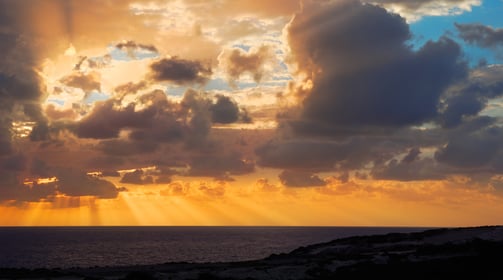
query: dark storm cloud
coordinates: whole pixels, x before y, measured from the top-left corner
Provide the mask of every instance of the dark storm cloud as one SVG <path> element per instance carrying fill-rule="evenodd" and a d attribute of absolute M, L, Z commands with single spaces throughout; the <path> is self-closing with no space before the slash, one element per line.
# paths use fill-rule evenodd
<path fill-rule="evenodd" d="M 124 174 L 120 182 L 123 183 L 133 184 L 140 185 L 153 184 L 154 182 L 153 177 L 149 175 L 145 175 L 145 173 L 141 169 L 137 169 L 136 171 L 130 172 Z"/>
<path fill-rule="evenodd" d="M 108 177 L 120 177 L 120 173 L 117 171 L 110 170 L 106 170 L 101 172 L 101 176 Z"/>
<path fill-rule="evenodd" d="M 403 157 L 401 161 L 401 163 L 405 163 L 408 164 L 413 162 L 417 160 L 418 159 L 420 154 L 421 154 L 421 150 L 419 148 L 415 147 L 415 148 L 410 149 L 406 156 Z"/>
<path fill-rule="evenodd" d="M 270 142 L 258 148 L 256 152 L 259 157 L 258 165 L 268 167 L 294 169 L 311 168 L 317 170 L 325 170 L 334 168 L 335 164 L 347 158 L 348 150 L 341 144 L 327 141 L 305 140 L 293 140 L 291 141 L 280 141 Z"/>
<path fill-rule="evenodd" d="M 0 73 L 0 96 L 3 100 L 2 105 L 6 105 L 10 102 L 15 102 L 17 101 L 22 102 L 37 101 L 41 96 L 40 87 L 39 89 L 38 80 L 33 80 L 25 79 L 25 76 L 17 76 L 16 74 Z"/>
<path fill-rule="evenodd" d="M 172 180 L 170 176 L 164 175 L 160 175 L 162 176 L 158 176 L 155 180 L 155 183 L 158 184 L 168 184 L 172 182 Z"/>
<path fill-rule="evenodd" d="M 118 100 L 112 99 L 96 104 L 92 112 L 82 120 L 76 124 L 74 130 L 77 136 L 84 138 L 104 139 L 117 138 L 122 130 L 127 129 L 131 130 L 130 138 L 137 141 L 146 140 L 164 142 L 168 142 L 180 140 L 184 135 L 188 128 L 183 118 L 187 113 L 178 105 L 169 102 L 165 94 L 161 91 L 155 91 L 144 95 L 138 100 L 139 104 L 146 105 L 143 109 L 137 110 L 138 103 L 131 103 L 124 107 L 120 106 Z"/>
<path fill-rule="evenodd" d="M 27 159 L 24 155 L 17 155 L 7 159 L 3 167 L 8 167 L 4 170 L 0 170 L 0 202 L 8 201 L 33 202 L 44 200 L 49 200 L 58 194 L 62 194 L 68 196 L 93 196 L 101 198 L 113 198 L 117 197 L 118 191 L 114 184 L 108 181 L 89 176 L 84 172 L 80 170 L 56 167 L 51 167 L 40 161 L 33 160 L 29 169 Z M 54 177 L 57 181 L 46 183 L 37 183 L 36 178 L 30 183 L 25 183 L 21 174 L 25 174 L 29 171 L 32 176 L 50 178 Z"/>
<path fill-rule="evenodd" d="M 443 145 L 451 136 L 440 128 L 424 130 L 420 129 L 404 128 L 392 132 L 386 135 L 373 134 L 367 135 L 360 135 L 342 138 L 338 137 L 326 137 L 322 139 L 318 137 L 300 138 L 282 139 L 274 140 L 257 148 L 255 152 L 259 158 L 257 163 L 261 166 L 291 170 L 308 173 L 314 173 L 322 171 L 336 171 L 345 172 L 357 170 L 371 166 L 379 169 L 376 174 L 385 172 L 380 170 L 388 169 L 386 164 L 395 157 L 401 154 L 405 154 L 398 163 L 415 163 L 420 158 L 420 146 L 430 147 Z M 423 172 L 422 178 L 426 179 L 429 173 Z M 459 129 L 459 133 L 462 133 L 468 129 Z M 415 171 L 410 168 L 410 172 Z M 436 172 L 434 176 L 438 177 Z"/>
<path fill-rule="evenodd" d="M 56 189 L 54 184 L 38 184 L 34 183 L 31 187 L 27 185 L 21 183 L 16 176 L 16 173 L 10 172 L 5 172 L 0 169 L 0 203 L 8 201 L 27 202 L 33 202 L 48 198 L 56 194 Z"/>
<path fill-rule="evenodd" d="M 469 169 L 482 169 L 487 170 L 499 166 L 500 159 L 502 152 L 503 144 L 503 128 L 495 125 L 487 125 L 476 129 L 465 131 L 459 131 L 451 136 L 447 144 L 438 150 L 435 155 L 435 160 L 455 167 Z"/>
<path fill-rule="evenodd" d="M 19 171 L 25 171 L 28 165 L 28 158 L 23 154 L 16 154 L 5 158 L 1 166 L 4 170 L 9 171 L 15 171 L 13 172 Z"/>
<path fill-rule="evenodd" d="M 102 140 L 97 144 L 96 148 L 106 155 L 109 156 L 117 158 L 128 156 L 138 155 L 151 153 L 155 152 L 159 145 L 157 142 L 151 141 L 134 141 L 119 139 Z"/>
<path fill-rule="evenodd" d="M 54 186 L 46 185 L 35 185 L 31 188 L 23 184 L 22 178 L 28 173 L 29 161 L 28 156 L 19 153 L 13 144 L 13 122 L 20 121 L 30 121 L 35 122 L 37 126 L 45 125 L 47 121 L 42 111 L 40 104 L 45 95 L 45 89 L 41 84 L 41 78 L 38 72 L 40 59 L 34 44 L 35 38 L 31 36 L 30 31 L 23 23 L 21 17 L 23 4 L 19 1 L 0 1 L 0 51 L 2 60 L 0 64 L 0 201 L 14 200 L 21 201 L 36 201 L 55 193 Z"/>
<path fill-rule="evenodd" d="M 385 180 L 409 181 L 428 180 L 437 180 L 446 178 L 449 170 L 446 166 L 439 164 L 434 160 L 429 158 L 425 159 L 420 159 L 408 162 L 406 159 L 410 154 L 409 154 L 400 161 L 394 159 L 385 164 L 383 164 L 376 166 L 372 169 L 371 174 L 374 179 Z"/>
<path fill-rule="evenodd" d="M 213 73 L 209 65 L 205 65 L 199 61 L 182 59 L 177 57 L 173 57 L 171 58 L 165 58 L 155 62 L 150 65 L 151 75 L 152 79 L 156 81 L 163 81 L 172 82 L 179 85 L 202 84 L 206 83 Z"/>
<path fill-rule="evenodd" d="M 445 127 L 453 127 L 458 125 L 463 121 L 463 117 L 467 117 L 476 115 L 483 109 L 486 102 L 481 98 L 477 94 L 477 92 L 471 91 L 463 91 L 455 95 L 448 97 L 445 101 L 446 109 L 441 113 L 440 120 L 441 124 Z"/>
<path fill-rule="evenodd" d="M 171 102 L 163 91 L 156 90 L 136 98 L 138 103 L 132 103 L 124 107 L 116 100 L 110 100 L 96 104 L 92 112 L 83 119 L 69 128 L 79 137 L 84 138 L 101 139 L 96 148 L 109 156 L 125 156 L 152 153 L 163 143 L 182 143 L 188 148 L 196 148 L 205 146 L 213 122 L 230 123 L 238 121 L 243 115 L 234 101 L 227 97 L 219 96 L 215 102 L 204 93 L 189 89 L 179 103 Z M 126 132 L 122 138 L 120 136 L 122 131 Z M 141 109 L 136 109 L 141 105 Z"/>
<path fill-rule="evenodd" d="M 292 57 L 296 62 L 300 71 L 310 75 L 313 82 L 313 88 L 304 101 L 301 118 L 304 122 L 336 127 L 340 129 L 358 130 L 361 126 L 362 130 L 390 128 L 418 124 L 432 120 L 436 115 L 440 97 L 446 88 L 457 80 L 466 76 L 467 69 L 465 63 L 460 62 L 461 56 L 460 47 L 453 41 L 447 38 L 442 38 L 436 42 L 428 42 L 416 52 L 406 43 L 411 35 L 407 25 L 403 19 L 398 16 L 387 13 L 384 9 L 370 5 L 364 5 L 356 1 L 343 1 L 322 8 L 308 6 L 303 13 L 297 14 L 289 28 L 289 41 L 292 51 Z"/>
<path fill-rule="evenodd" d="M 220 155 L 216 154 L 194 157 L 191 161 L 187 176 L 193 176 L 197 177 L 201 176 L 208 177 L 213 177 L 219 179 L 230 179 L 229 175 L 241 175 L 251 173 L 254 171 L 255 166 L 253 162 L 245 160 L 238 152 L 231 153 L 228 152 Z"/>
<path fill-rule="evenodd" d="M 494 65 L 492 66 L 480 67 L 471 71 L 469 78 L 455 86 L 445 94 L 439 108 L 440 108 L 439 123 L 448 128 L 458 126 L 467 118 L 477 116 L 483 109 L 487 107 L 488 101 L 492 99 L 497 98 L 503 95 L 503 67 L 500 65 Z"/>
<path fill-rule="evenodd" d="M 411 146 L 426 145 L 428 146 L 442 144 L 448 138 L 442 133 L 437 133 L 433 131 L 426 131 L 407 129 L 402 129 L 386 136 L 374 135 L 354 136 L 343 139 L 336 138 L 330 139 L 326 138 L 322 139 L 312 137 L 310 138 L 303 138 L 281 139 L 271 141 L 257 148 L 255 152 L 259 158 L 258 164 L 262 166 L 292 170 L 302 170 L 314 173 L 321 171 L 340 170 L 340 171 L 357 169 L 362 168 L 367 164 L 384 162 L 390 159 L 397 154 L 408 152 Z"/>
<path fill-rule="evenodd" d="M 37 74 L 23 71 L 18 74 L 5 74 L 0 71 L 0 142 L 5 145 L 0 150 L 0 154 L 8 152 L 10 150 L 12 135 L 12 121 L 24 121 L 28 120 L 36 122 L 39 125 L 46 125 L 47 120 L 43 113 L 39 102 L 44 94 L 39 85 L 40 82 Z"/>
<path fill-rule="evenodd" d="M 94 196 L 100 198 L 107 199 L 116 198 L 119 191 L 112 182 L 98 178 L 89 176 L 84 172 L 77 170 L 63 168 L 57 171 L 57 176 L 58 180 L 56 183 L 59 191 L 68 196 Z"/>
<path fill-rule="evenodd" d="M 291 170 L 296 170 L 314 173 L 321 171 L 348 170 L 361 168 L 365 165 L 374 161 L 380 161 L 388 158 L 398 151 L 402 151 L 407 144 L 374 137 L 353 137 L 345 140 L 334 140 L 324 139 L 304 138 L 285 140 L 274 140 L 257 148 L 255 152 L 259 158 L 257 163 L 261 166 Z M 396 136 L 397 141 L 400 136 Z"/>
<path fill-rule="evenodd" d="M 478 23 L 462 24 L 456 23 L 455 25 L 459 32 L 459 36 L 468 43 L 476 45 L 485 48 L 503 48 L 503 28 L 495 28 Z"/>
<path fill-rule="evenodd" d="M 124 128 L 133 127 L 141 127 L 146 126 L 148 119 L 147 113 L 137 113 L 135 110 L 135 105 L 131 103 L 126 108 L 119 108 L 115 100 L 110 100 L 96 104 L 92 112 L 77 124 L 75 131 L 78 137 L 85 138 L 103 139 L 112 138 L 116 138 L 119 136 L 119 132 Z"/>
<path fill-rule="evenodd" d="M 154 46 L 145 44 L 137 43 L 133 41 L 129 40 L 130 41 L 124 41 L 119 43 L 115 45 L 116 48 L 121 50 L 126 51 L 129 57 L 134 59 L 136 56 L 135 52 L 140 51 L 147 51 L 153 53 L 158 53 L 158 49 Z"/>
<path fill-rule="evenodd" d="M 409 139 L 404 144 L 410 145 L 414 143 L 437 149 L 433 157 L 428 155 L 422 156 L 422 152 L 417 146 L 406 151 L 402 151 L 403 157 L 397 157 L 400 151 L 396 148 L 394 158 L 387 157 L 380 161 L 375 161 L 371 171 L 372 178 L 379 179 L 404 181 L 423 180 L 433 180 L 444 179 L 454 175 L 462 175 L 467 176 L 477 181 L 485 180 L 490 177 L 503 171 L 503 163 L 501 159 L 503 155 L 503 145 L 500 144 L 503 139 L 503 131 L 494 118 L 481 116 L 465 120 L 456 127 L 447 129 L 439 129 L 440 135 L 436 142 L 421 140 L 414 142 Z M 388 139 L 388 141 L 396 141 L 396 139 Z"/>
<path fill-rule="evenodd" d="M 184 96 L 181 102 L 181 106 L 187 117 L 189 129 L 189 136 L 185 141 L 187 146 L 192 147 L 199 147 L 203 146 L 211 129 L 211 114 L 209 110 L 211 105 L 211 101 L 201 94 L 194 90 L 189 90 L 185 92 Z"/>
<path fill-rule="evenodd" d="M 98 157 L 93 157 L 86 162 L 86 168 L 94 168 L 104 170 L 112 170 L 115 168 L 117 168 L 123 164 L 124 164 L 125 160 L 121 157 L 115 156 L 96 156 Z"/>
<path fill-rule="evenodd" d="M 290 60 L 306 78 L 307 86 L 297 93 L 298 88 L 290 87 L 300 100 L 300 105 L 278 115 L 280 126 L 277 139 L 256 148 L 257 165 L 305 173 L 303 179 L 321 171 L 364 171 L 376 179 L 405 181 L 446 179 L 453 175 L 464 175 L 472 178 L 500 173 L 503 167 L 502 130 L 496 118 L 481 116 L 485 109 L 498 110 L 488 106 L 492 100 L 503 95 L 503 72 L 500 66 L 483 66 L 469 70 L 462 58 L 460 46 L 445 36 L 435 42 L 431 40 L 418 49 L 412 49 L 407 42 L 411 35 L 408 27 L 403 19 L 378 7 L 353 1 L 339 1 L 334 3 L 306 4 L 302 12 L 296 15 L 288 27 L 288 39 L 291 47 Z"/>
<path fill-rule="evenodd" d="M 226 50 L 220 55 L 219 60 L 220 65 L 223 67 L 228 77 L 231 86 L 236 86 L 236 81 L 244 74 L 250 74 L 257 83 L 261 81 L 263 77 L 266 73 L 265 66 L 269 62 L 274 60 L 274 53 L 271 47 L 264 45 L 257 49 L 249 51 L 248 53 L 238 48 Z"/>
<path fill-rule="evenodd" d="M 216 103 L 212 104 L 210 108 L 212 120 L 213 122 L 226 124 L 231 123 L 238 121 L 239 117 L 239 109 L 237 104 L 230 98 L 222 95 L 218 95 Z"/>
<path fill-rule="evenodd" d="M 30 31 L 24 23 L 22 17 L 24 4 L 19 1 L 0 1 L 0 52 L 2 55 L 2 61 L 0 65 L 0 135 L 11 135 L 10 131 L 4 129 L 9 127 L 2 124 L 5 122 L 16 121 L 11 117 L 16 114 L 18 118 L 23 116 L 28 119 L 37 122 L 45 122 L 39 102 L 44 98 L 45 90 L 41 85 L 40 75 L 38 75 L 40 58 L 38 56 L 35 42 L 35 38 L 31 36 Z"/>
<path fill-rule="evenodd" d="M 82 89 L 84 92 L 89 93 L 93 91 L 100 91 L 101 89 L 100 77 L 94 73 L 86 74 L 77 72 L 64 77 L 60 79 L 60 82 L 65 85 L 70 87 Z"/>
<path fill-rule="evenodd" d="M 311 173 L 285 170 L 279 174 L 279 178 L 282 184 L 289 187 L 306 187 L 325 186 L 326 182 L 321 179 L 316 175 Z"/>
<path fill-rule="evenodd" d="M 11 133 L 12 129 L 12 124 L 10 120 L 7 116 L 0 116 L 0 156 L 8 155 L 12 152 L 11 141 L 12 137 Z M 1 110 L 0 113 L 2 113 Z"/>

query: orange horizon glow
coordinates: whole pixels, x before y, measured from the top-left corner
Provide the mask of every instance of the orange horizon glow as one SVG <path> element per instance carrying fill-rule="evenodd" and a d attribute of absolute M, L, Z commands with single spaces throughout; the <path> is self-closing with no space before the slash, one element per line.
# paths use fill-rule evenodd
<path fill-rule="evenodd" d="M 389 187 L 386 182 L 352 182 L 359 185 L 372 183 L 373 186 L 348 193 L 347 184 L 338 183 L 322 188 L 286 188 L 279 185 L 272 190 L 263 189 L 261 185 L 236 186 L 235 182 L 225 183 L 199 181 L 195 180 L 190 182 L 177 181 L 167 185 L 149 185 L 147 190 L 139 186 L 125 184 L 129 191 L 120 193 L 116 199 L 98 199 L 91 197 L 73 197 L 59 196 L 50 202 L 28 202 L 18 206 L 0 206 L 0 210 L 3 214 L 0 220 L 0 226 L 250 226 L 365 226 L 414 227 L 451 227 L 502 224 L 500 213 L 503 209 L 503 200 L 497 196 L 464 188 L 454 189 L 436 182 L 436 186 L 413 187 L 409 186 Z M 208 197 L 209 193 L 201 193 L 200 185 L 218 189 L 219 184 L 224 184 L 224 193 L 216 197 Z M 186 193 L 169 193 L 170 187 L 184 184 L 189 187 Z M 452 206 L 445 208 L 446 203 Z"/>

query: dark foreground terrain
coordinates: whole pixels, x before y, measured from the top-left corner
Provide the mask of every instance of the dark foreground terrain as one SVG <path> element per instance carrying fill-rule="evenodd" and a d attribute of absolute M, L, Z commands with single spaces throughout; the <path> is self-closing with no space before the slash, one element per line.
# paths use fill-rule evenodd
<path fill-rule="evenodd" d="M 0 279 L 178 279 L 371 279 L 452 279 L 458 277 L 464 279 L 503 279 L 503 226 L 448 229 L 438 229 L 415 233 L 402 233 L 344 238 L 325 243 L 302 247 L 287 254 L 274 255 L 261 260 L 242 262 L 220 263 L 172 263 L 148 266 L 116 267 L 40 270 L 14 269 L 0 269 Z"/>

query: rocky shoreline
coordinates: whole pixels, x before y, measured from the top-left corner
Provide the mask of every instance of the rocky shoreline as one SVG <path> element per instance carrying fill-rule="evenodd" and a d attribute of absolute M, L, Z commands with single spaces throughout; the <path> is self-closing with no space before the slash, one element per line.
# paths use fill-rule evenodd
<path fill-rule="evenodd" d="M 503 275 L 503 266 L 500 262 L 503 258 L 503 226 L 488 226 L 468 228 L 437 229 L 413 233 L 392 233 L 383 235 L 359 236 L 339 239 L 329 242 L 302 247 L 286 254 L 272 255 L 264 259 L 244 262 L 212 263 L 172 263 L 142 266 L 59 269 L 0 269 L 0 279 L 210 279 L 359 279 L 363 278 L 392 279 L 435 279 L 460 277 L 478 279 L 501 279 Z"/>

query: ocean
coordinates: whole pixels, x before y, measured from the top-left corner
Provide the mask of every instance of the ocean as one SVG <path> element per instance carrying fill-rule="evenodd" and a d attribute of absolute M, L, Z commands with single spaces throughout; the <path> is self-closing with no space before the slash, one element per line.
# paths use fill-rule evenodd
<path fill-rule="evenodd" d="M 0 227 L 0 268 L 60 268 L 157 264 L 169 262 L 213 262 L 240 261 L 264 258 L 272 254 L 287 253 L 299 247 L 349 236 L 383 234 L 393 232 L 412 232 L 424 230 L 425 228 L 360 227 Z"/>

